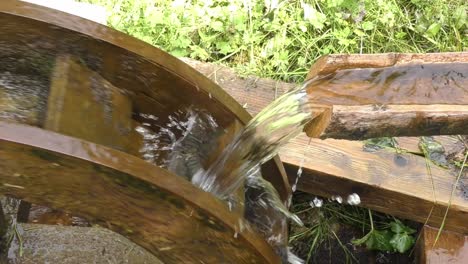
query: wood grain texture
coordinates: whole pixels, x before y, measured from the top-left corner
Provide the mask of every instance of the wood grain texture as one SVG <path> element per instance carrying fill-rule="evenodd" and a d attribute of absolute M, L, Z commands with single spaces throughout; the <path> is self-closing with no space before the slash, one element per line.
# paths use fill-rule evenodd
<path fill-rule="evenodd" d="M 334 105 L 330 117 L 327 122 L 323 131 L 314 130 L 314 125 L 309 125 L 310 129 L 306 131 L 308 136 L 313 137 L 358 140 L 380 137 L 449 135 L 465 134 L 468 130 L 468 105 L 434 105 L 386 105 L 382 106 L 372 105 L 356 105 L 352 106 Z"/>
<path fill-rule="evenodd" d="M 279 263 L 278 257 L 267 243 L 256 234 L 246 230 L 235 236 L 239 229 L 238 217 L 230 213 L 225 205 L 208 193 L 201 191 L 185 180 L 131 155 L 85 141 L 33 127 L 10 123 L 0 122 L 0 176 L 1 180 L 0 193 L 22 199 L 32 203 L 42 204 L 65 211 L 74 212 L 79 216 L 88 219 L 123 235 L 145 248 L 166 263 L 255 263 Z"/>
<path fill-rule="evenodd" d="M 19 1 L 7 0 L 0 2 L 0 56 L 1 61 L 0 70 L 37 77 L 48 87 L 57 57 L 64 54 L 77 58 L 81 64 L 119 89 L 123 90 L 132 103 L 132 112 L 158 116 L 158 125 L 167 124 L 169 115 L 177 111 L 189 108 L 204 109 L 211 114 L 220 126 L 224 128 L 229 127 L 235 119 L 244 125 L 252 118 L 246 110 L 216 84 L 183 62 L 163 51 L 123 33 L 88 20 L 58 11 Z M 286 175 L 281 174 L 285 170 L 277 159 L 265 165 L 270 172 L 268 176 L 270 180 L 287 184 Z M 278 190 L 284 197 L 288 196 L 288 187 L 278 185 Z M 35 125 L 42 126 L 43 124 L 35 121 Z"/>
<path fill-rule="evenodd" d="M 380 68 L 400 65 L 410 63 L 432 63 L 436 61 L 440 63 L 447 63 L 468 62 L 468 52 L 447 52 L 445 53 L 430 53 L 422 54 L 400 53 L 370 54 L 339 54 L 327 55 L 320 58 L 317 61 L 311 68 L 307 76 L 307 80 L 319 74 L 327 74 L 339 70 L 361 68 Z"/>
<path fill-rule="evenodd" d="M 457 233 L 447 231 L 443 231 L 436 243 L 436 239 L 439 229 L 428 226 L 424 226 L 421 231 L 422 233 L 421 237 L 416 246 L 416 253 L 417 263 L 422 264 L 443 264 L 447 263 L 460 264 L 468 263 L 468 237 Z"/>
<path fill-rule="evenodd" d="M 440 225 L 447 206 L 456 176 L 456 172 L 443 169 L 431 163 L 426 164 L 426 160 L 422 157 L 406 153 L 400 153 L 384 150 L 372 152 L 363 151 L 363 142 L 327 139 L 327 140 L 312 139 L 308 146 L 309 139 L 305 136 L 300 136 L 287 145 L 285 151 L 281 152 L 281 156 L 289 175 L 294 175 L 301 161 L 305 158 L 302 176 L 297 187 L 302 191 L 326 197 L 337 195 L 344 197 L 356 192 L 361 198 L 361 205 L 372 209 L 419 222 L 425 222 L 430 212 L 434 208 L 428 223 L 436 226 Z M 446 222 L 446 229 L 461 232 L 468 233 L 468 227 L 465 223 L 468 216 L 468 202 L 458 190 L 455 194 Z M 431 167 L 429 171 L 426 166 Z"/>
<path fill-rule="evenodd" d="M 462 134 L 467 131 L 468 121 L 468 114 L 466 108 L 468 101 L 468 53 L 415 54 L 340 55 L 329 55 L 321 58 L 311 69 L 307 78 L 314 79 L 307 88 L 312 102 L 316 105 L 315 111 L 325 113 L 315 118 L 310 125 L 305 128 L 309 137 L 359 139 L 382 136 L 410 136 L 442 134 L 447 135 Z"/>
<path fill-rule="evenodd" d="M 57 57 L 52 76 L 48 100 L 46 118 L 44 128 L 59 133 L 72 136 L 123 151 L 139 157 L 143 139 L 134 129 L 135 125 L 132 116 L 133 107 L 131 101 L 127 95 L 96 73 L 83 66 L 77 59 L 67 55 L 62 55 Z"/>

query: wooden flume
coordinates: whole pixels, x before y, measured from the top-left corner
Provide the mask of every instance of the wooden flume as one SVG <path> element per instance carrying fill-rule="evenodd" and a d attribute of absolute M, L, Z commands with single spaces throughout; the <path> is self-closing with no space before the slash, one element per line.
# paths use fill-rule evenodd
<path fill-rule="evenodd" d="M 331 55 L 323 57 L 311 68 L 307 78 L 313 78 L 317 76 L 330 76 L 309 85 L 310 100 L 315 104 L 314 112 L 315 118 L 306 128 L 307 135 L 312 137 L 359 140 L 376 137 L 391 136 L 455 135 L 464 134 L 468 131 L 468 57 L 467 52 L 456 53 L 345 55 Z M 414 82 L 417 77 L 418 81 Z"/>

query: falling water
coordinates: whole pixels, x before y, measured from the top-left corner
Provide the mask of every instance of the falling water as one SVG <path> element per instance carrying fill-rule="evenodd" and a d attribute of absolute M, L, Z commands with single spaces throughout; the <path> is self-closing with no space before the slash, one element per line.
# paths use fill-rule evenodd
<path fill-rule="evenodd" d="M 207 170 L 199 169 L 192 179 L 192 183 L 202 189 L 213 194 L 221 199 L 226 199 L 246 182 L 251 186 L 264 189 L 267 194 L 266 202 L 301 225 L 300 220 L 289 212 L 285 205 L 281 202 L 273 187 L 270 187 L 258 172 L 261 165 L 274 157 L 282 146 L 302 131 L 304 126 L 311 117 L 311 107 L 308 99 L 308 95 L 305 89 L 312 80 L 299 87 L 288 92 L 277 99 L 254 117 L 224 150 L 214 163 Z"/>

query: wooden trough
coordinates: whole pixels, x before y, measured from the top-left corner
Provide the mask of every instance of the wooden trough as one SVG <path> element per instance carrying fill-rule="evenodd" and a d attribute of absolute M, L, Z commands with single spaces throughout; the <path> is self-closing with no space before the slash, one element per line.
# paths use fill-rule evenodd
<path fill-rule="evenodd" d="M 237 130 L 251 118 L 247 111 L 214 83 L 181 61 L 143 42 L 96 23 L 50 9 L 18 1 L 0 1 L 0 194 L 70 212 L 124 235 L 156 256 L 164 263 L 280 263 L 280 258 L 262 236 L 254 230 L 241 230 L 240 219 L 249 218 L 248 209 L 241 206 L 231 212 L 225 204 L 211 195 L 198 189 L 183 178 L 144 160 L 145 137 L 137 131 L 139 126 L 147 125 L 149 130 L 156 130 L 170 122 L 170 115 L 188 109 L 201 109 L 212 116 L 223 133 L 212 135 L 216 144 L 228 143 Z M 282 164 L 277 157 L 262 167 L 262 173 L 277 189 L 284 203 L 290 194 L 290 187 Z M 271 235 L 281 235 L 283 246 L 287 243 L 286 228 L 282 217 L 267 211 L 261 213 L 274 222 Z M 157 152 L 155 163 L 167 157 L 167 153 Z M 222 146 L 205 155 L 217 155 Z"/>

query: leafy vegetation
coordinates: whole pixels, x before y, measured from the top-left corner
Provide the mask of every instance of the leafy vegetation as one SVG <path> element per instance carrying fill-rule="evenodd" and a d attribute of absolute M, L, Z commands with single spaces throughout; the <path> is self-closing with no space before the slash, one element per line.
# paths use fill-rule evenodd
<path fill-rule="evenodd" d="M 290 242 L 299 255 L 306 257 L 306 263 L 314 263 L 318 260 L 313 257 L 321 257 L 319 253 L 322 246 L 329 250 L 334 247 L 330 245 L 335 241 L 338 246 L 334 254 L 338 254 L 337 251 L 341 251 L 341 255 L 345 257 L 346 263 L 359 262 L 358 257 L 354 255 L 353 245 L 364 245 L 367 249 L 388 252 L 407 253 L 413 246 L 416 240 L 415 236 L 416 230 L 407 225 L 407 223 L 388 215 L 379 213 L 363 208 L 340 204 L 336 202 L 324 202 L 321 207 L 312 208 L 309 204 L 311 197 L 306 194 L 300 193 L 295 196 L 292 210 L 302 219 L 304 219 L 304 227 L 292 226 Z"/>
<path fill-rule="evenodd" d="M 404 253 L 410 249 L 414 245 L 415 241 L 413 234 L 417 231 L 405 225 L 399 220 L 395 219 L 387 224 L 386 227 L 381 230 L 374 228 L 371 210 L 368 210 L 370 219 L 371 229 L 365 236 L 360 239 L 357 239 L 353 241 L 354 244 L 359 245 L 365 244 L 367 248 L 371 250 L 390 251 L 396 251 L 400 253 Z"/>
<path fill-rule="evenodd" d="M 467 5 L 465 0 L 332 0 L 296 1 L 266 0 L 262 1 L 242 0 L 158 0 L 81 0 L 102 5 L 108 9 L 110 15 L 108 21 L 109 25 L 161 48 L 176 56 L 187 56 L 198 60 L 224 63 L 242 73 L 290 81 L 301 81 L 315 60 L 322 55 L 332 53 L 425 52 L 448 51 L 462 51 L 468 46 Z"/>

